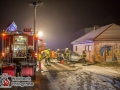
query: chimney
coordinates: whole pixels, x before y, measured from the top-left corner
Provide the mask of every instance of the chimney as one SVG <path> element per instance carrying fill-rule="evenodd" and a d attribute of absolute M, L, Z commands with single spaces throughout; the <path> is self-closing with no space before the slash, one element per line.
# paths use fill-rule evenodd
<path fill-rule="evenodd" d="M 99 27 L 99 25 L 94 25 L 94 31 L 96 31 Z"/>

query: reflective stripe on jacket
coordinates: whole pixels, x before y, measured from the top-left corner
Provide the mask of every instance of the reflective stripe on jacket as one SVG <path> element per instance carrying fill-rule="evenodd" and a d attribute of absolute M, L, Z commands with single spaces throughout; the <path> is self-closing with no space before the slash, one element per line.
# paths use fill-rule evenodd
<path fill-rule="evenodd" d="M 86 56 L 86 54 L 82 54 L 82 57 L 85 58 Z"/>
<path fill-rule="evenodd" d="M 66 58 L 69 58 L 70 54 L 71 53 L 66 53 Z"/>
<path fill-rule="evenodd" d="M 61 53 L 57 53 L 57 57 L 60 57 L 61 55 Z"/>
<path fill-rule="evenodd" d="M 50 51 L 48 50 L 44 50 L 45 56 L 45 58 L 50 58 Z"/>
<path fill-rule="evenodd" d="M 86 58 L 86 52 L 84 50 L 82 53 L 82 58 Z"/>

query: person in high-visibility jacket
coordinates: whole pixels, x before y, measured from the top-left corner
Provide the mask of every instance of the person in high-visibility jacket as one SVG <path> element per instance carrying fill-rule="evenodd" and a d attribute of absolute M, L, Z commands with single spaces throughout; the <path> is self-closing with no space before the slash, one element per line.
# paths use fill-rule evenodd
<path fill-rule="evenodd" d="M 69 52 L 68 48 L 66 48 L 64 54 L 65 54 L 65 58 L 68 60 L 69 60 L 70 54 L 70 50 Z"/>
<path fill-rule="evenodd" d="M 48 65 L 50 65 L 50 51 L 47 49 L 44 50 L 45 63 Z"/>
<path fill-rule="evenodd" d="M 86 65 L 86 59 L 85 59 L 86 57 L 86 53 L 84 49 L 83 48 L 82 55 L 82 65 Z"/>
<path fill-rule="evenodd" d="M 65 48 L 64 57 L 65 55 L 66 63 L 69 64 L 70 54 L 70 50 L 69 52 L 68 48 Z"/>
<path fill-rule="evenodd" d="M 60 49 L 57 49 L 56 53 L 57 61 L 60 62 L 61 54 Z"/>
<path fill-rule="evenodd" d="M 51 52 L 51 59 L 54 64 L 55 62 L 55 51 L 53 49 Z"/>

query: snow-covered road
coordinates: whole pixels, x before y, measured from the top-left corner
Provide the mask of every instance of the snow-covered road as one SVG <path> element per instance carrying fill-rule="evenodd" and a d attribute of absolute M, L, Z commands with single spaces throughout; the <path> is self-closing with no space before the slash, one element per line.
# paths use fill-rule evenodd
<path fill-rule="evenodd" d="M 73 68 L 70 68 L 70 67 L 62 65 L 58 63 L 56 64 L 58 65 L 65 68 L 70 71 L 59 71 L 61 69 L 55 66 L 57 65 L 52 64 L 50 67 L 55 69 L 58 70 L 57 72 L 55 71 L 54 70 L 54 74 L 56 74 L 56 76 L 52 75 L 53 73 L 45 72 L 45 74 L 48 78 L 51 84 L 51 86 L 53 89 L 54 90 L 83 90 L 120 90 L 120 88 L 119 84 L 116 84 L 114 79 L 113 81 L 113 78 L 118 77 L 120 76 L 120 73 L 116 71 L 114 71 L 110 69 L 103 68 L 98 66 L 83 66 L 80 64 L 76 64 L 75 66 L 77 67 Z M 44 70 L 47 70 L 46 66 L 45 68 L 44 66 Z M 49 67 L 48 70 L 49 72 Z M 71 72 L 70 70 L 71 69 Z"/>

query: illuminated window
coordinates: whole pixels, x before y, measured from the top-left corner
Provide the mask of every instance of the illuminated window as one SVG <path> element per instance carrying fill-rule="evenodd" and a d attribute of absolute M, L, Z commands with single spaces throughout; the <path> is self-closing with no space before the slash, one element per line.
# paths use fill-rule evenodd
<path fill-rule="evenodd" d="M 27 37 L 23 36 L 14 36 L 13 39 L 14 39 L 13 50 L 13 57 L 25 57 L 27 46 Z"/>

